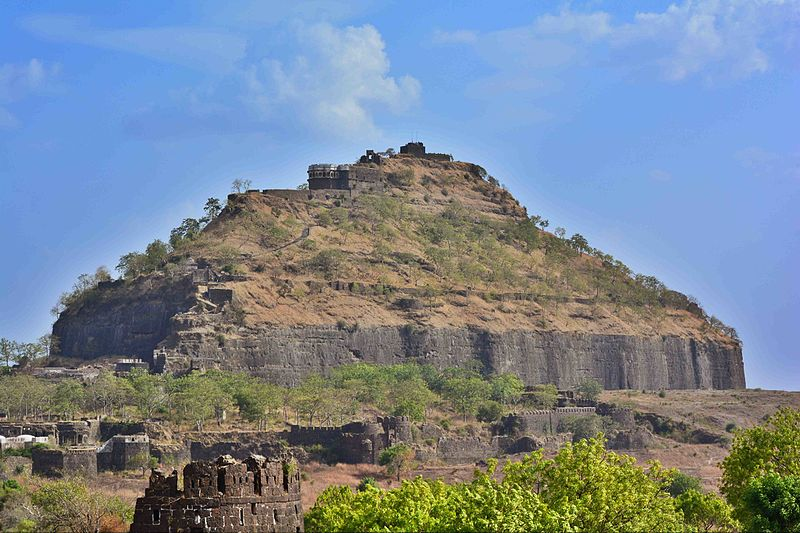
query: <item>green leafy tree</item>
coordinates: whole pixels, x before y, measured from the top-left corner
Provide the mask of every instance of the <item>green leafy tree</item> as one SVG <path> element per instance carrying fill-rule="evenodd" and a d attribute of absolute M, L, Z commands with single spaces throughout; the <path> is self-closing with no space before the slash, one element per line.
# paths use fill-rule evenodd
<path fill-rule="evenodd" d="M 73 419 L 76 413 L 83 408 L 85 396 L 85 391 L 83 385 L 78 381 L 74 379 L 67 379 L 59 383 L 56 387 L 53 399 L 53 411 L 58 414 L 67 419 Z"/>
<path fill-rule="evenodd" d="M 385 466 L 389 475 L 396 475 L 396 480 L 400 482 L 402 474 L 411 469 L 413 465 L 415 454 L 414 450 L 409 446 L 405 444 L 397 444 L 382 451 L 379 457 L 379 465 Z"/>
<path fill-rule="evenodd" d="M 18 342 L 4 338 L 0 338 L 0 355 L 5 361 L 5 366 L 10 368 L 12 361 L 17 357 L 18 349 Z"/>
<path fill-rule="evenodd" d="M 555 407 L 557 403 L 557 387 L 553 384 L 539 384 L 534 386 L 528 396 L 529 401 L 537 408 L 544 409 L 551 409 Z"/>
<path fill-rule="evenodd" d="M 509 405 L 517 403 L 520 399 L 525 387 L 523 382 L 516 374 L 505 373 L 494 376 L 490 379 L 491 393 L 491 399 L 504 405 Z"/>
<path fill-rule="evenodd" d="M 676 469 L 673 474 L 666 489 L 668 493 L 674 497 L 676 497 L 690 490 L 693 490 L 697 492 L 702 492 L 701 481 L 696 477 L 688 475 Z"/>
<path fill-rule="evenodd" d="M 800 433 L 800 410 L 786 407 L 780 409 L 762 425 L 740 431 L 733 439 L 730 453 L 721 463 L 723 473 L 721 483 L 721 491 L 735 511 L 735 517 L 745 524 L 752 518 L 743 498 L 749 484 L 755 479 L 773 473 L 782 476 L 796 476 L 800 475 Z"/>
<path fill-rule="evenodd" d="M 591 440 L 563 447 L 553 459 L 544 459 L 542 452 L 534 452 L 519 462 L 509 462 L 504 466 L 502 480 L 495 478 L 496 460 L 491 459 L 486 472 L 477 471 L 472 482 L 447 484 L 439 480 L 414 479 L 405 481 L 398 489 L 384 490 L 369 486 L 358 492 L 346 487 L 329 486 L 306 515 L 306 532 L 319 531 L 593 531 L 616 532 L 639 531 L 678 531 L 686 529 L 681 512 L 676 508 L 671 497 L 661 489 L 667 475 L 657 463 L 644 470 L 632 458 L 606 451 L 601 441 Z"/>
<path fill-rule="evenodd" d="M 479 421 L 488 423 L 496 421 L 502 417 L 504 410 L 502 404 L 493 400 L 489 400 L 480 404 L 478 407 L 476 416 Z"/>
<path fill-rule="evenodd" d="M 578 383 L 575 389 L 579 396 L 580 397 L 589 400 L 596 401 L 603 390 L 602 384 L 598 381 L 592 378 L 583 378 Z"/>
<path fill-rule="evenodd" d="M 204 220 L 207 222 L 211 222 L 219 215 L 222 210 L 222 206 L 220 200 L 212 197 L 208 199 L 203 208 L 206 215 Z"/>
<path fill-rule="evenodd" d="M 109 498 L 89 489 L 83 482 L 75 480 L 60 480 L 46 483 L 31 494 L 31 501 L 37 512 L 36 529 L 40 531 L 50 531 L 60 533 L 94 532 L 108 530 L 112 524 L 117 527 L 132 519 L 132 509 L 117 498 Z"/>
<path fill-rule="evenodd" d="M 200 234 L 201 228 L 201 224 L 199 220 L 192 218 L 185 218 L 179 226 L 170 231 L 169 244 L 175 249 L 179 248 L 184 242 L 193 240 Z"/>
<path fill-rule="evenodd" d="M 235 393 L 234 397 L 239 409 L 240 413 L 245 420 L 257 422 L 260 430 L 266 429 L 267 421 L 270 415 L 276 411 L 281 405 L 281 396 L 279 388 L 259 380 L 244 385 Z"/>
<path fill-rule="evenodd" d="M 675 501 L 676 507 L 683 513 L 684 519 L 688 525 L 702 532 L 734 532 L 740 530 L 739 523 L 732 517 L 732 508 L 725 501 L 715 494 L 709 493 L 703 493 L 694 489 L 689 489 L 678 495 Z"/>
<path fill-rule="evenodd" d="M 747 510 L 749 518 L 747 531 L 800 532 L 800 476 L 795 475 L 787 476 L 781 476 L 773 473 L 752 480 L 744 491 L 742 499 L 744 508 Z"/>
<path fill-rule="evenodd" d="M 132 399 L 141 414 L 146 420 L 150 420 L 158 411 L 166 406 L 169 399 L 164 380 L 162 376 L 150 374 L 144 370 L 138 369 L 134 369 L 127 378 L 132 388 Z"/>
<path fill-rule="evenodd" d="M 479 377 L 455 377 L 446 380 L 443 386 L 442 392 L 444 397 L 453 407 L 455 411 L 462 415 L 465 422 L 468 415 L 474 414 L 479 404 L 488 399 L 490 392 L 490 385 Z"/>

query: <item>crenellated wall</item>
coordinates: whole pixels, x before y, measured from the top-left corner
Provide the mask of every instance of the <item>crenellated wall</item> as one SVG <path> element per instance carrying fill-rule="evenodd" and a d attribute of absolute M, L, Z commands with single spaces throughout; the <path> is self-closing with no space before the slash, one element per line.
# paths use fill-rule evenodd
<path fill-rule="evenodd" d="M 260 456 L 251 456 L 241 463 L 229 457 L 223 456 L 214 461 L 196 461 L 185 466 L 183 473 L 183 488 L 179 489 L 177 471 L 166 477 L 156 469 L 151 473 L 150 482 L 144 496 L 137 499 L 131 533 L 154 533 L 180 531 L 250 532 L 303 531 L 303 513 L 301 499 L 300 472 L 297 463 L 289 458 L 266 459 Z"/>

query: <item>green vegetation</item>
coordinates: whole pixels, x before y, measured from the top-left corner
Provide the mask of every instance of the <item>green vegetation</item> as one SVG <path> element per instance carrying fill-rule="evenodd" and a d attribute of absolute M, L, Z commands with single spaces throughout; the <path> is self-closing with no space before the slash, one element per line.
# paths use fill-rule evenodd
<path fill-rule="evenodd" d="M 743 507 L 748 515 L 747 529 L 751 531 L 767 531 L 796 532 L 800 531 L 800 475 L 780 476 L 776 474 L 769 474 L 751 481 L 743 495 Z"/>
<path fill-rule="evenodd" d="M 661 489 L 668 474 L 655 463 L 646 469 L 636 466 L 633 458 L 607 451 L 599 441 L 593 439 L 562 448 L 553 459 L 545 459 L 540 451 L 532 453 L 519 462 L 509 462 L 504 467 L 502 481 L 495 477 L 496 460 L 491 460 L 487 472 L 478 471 L 472 482 L 450 484 L 418 477 L 393 490 L 382 490 L 369 486 L 358 493 L 347 487 L 330 487 L 321 494 L 313 508 L 306 513 L 306 531 L 531 531 L 637 531 L 686 529 L 683 517 L 670 496 Z"/>
<path fill-rule="evenodd" d="M 792 482 L 789 478 L 800 476 L 800 410 L 781 408 L 762 425 L 737 432 L 733 440 L 730 453 L 722 462 L 723 473 L 720 491 L 734 508 L 736 518 L 746 524 L 756 519 L 755 512 L 762 513 L 765 520 L 769 520 L 773 509 L 784 506 L 785 502 L 769 503 L 770 499 L 784 492 L 791 493 Z M 787 478 L 787 481 L 776 480 L 774 476 Z M 758 481 L 765 476 L 769 476 L 769 481 Z M 795 505 L 800 507 L 800 500 L 795 499 Z"/>
<path fill-rule="evenodd" d="M 379 465 L 385 466 L 389 475 L 396 475 L 397 480 L 400 481 L 401 475 L 412 467 L 415 456 L 414 450 L 409 446 L 405 444 L 398 444 L 382 451 L 379 457 Z"/>
<path fill-rule="evenodd" d="M 46 335 L 41 337 L 38 341 L 31 343 L 20 342 L 4 338 L 0 338 L 0 358 L 5 364 L 5 370 L 8 370 L 12 364 L 24 366 L 35 363 L 42 358 L 48 355 L 51 346 L 55 340 L 51 335 Z"/>
<path fill-rule="evenodd" d="M 480 413 L 482 421 L 496 420 L 512 406 L 521 402 L 522 383 L 516 375 L 504 374 L 484 377 L 476 370 L 450 369 L 439 371 L 427 365 L 407 364 L 383 366 L 360 363 L 335 368 L 328 377 L 312 375 L 295 387 L 281 387 L 246 374 L 217 371 L 197 372 L 180 377 L 152 374 L 137 369 L 124 378 L 103 371 L 91 384 L 69 379 L 56 383 L 22 374 L 0 376 L 0 411 L 7 412 L 11 419 L 59 417 L 67 420 L 83 414 L 145 419 L 166 418 L 178 424 L 189 424 L 198 431 L 203 431 L 211 420 L 222 426 L 222 412 L 237 413 L 242 420 L 256 424 L 262 431 L 274 423 L 337 424 L 374 411 L 406 416 L 415 421 L 425 421 L 431 409 L 459 415 L 465 420 Z"/>
<path fill-rule="evenodd" d="M 598 381 L 592 378 L 582 378 L 575 388 L 579 398 L 595 401 L 598 399 L 603 390 L 602 384 Z"/>

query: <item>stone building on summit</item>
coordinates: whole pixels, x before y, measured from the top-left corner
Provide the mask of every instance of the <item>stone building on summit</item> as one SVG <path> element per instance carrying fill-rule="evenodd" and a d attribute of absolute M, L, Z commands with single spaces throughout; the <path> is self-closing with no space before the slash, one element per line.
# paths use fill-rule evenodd
<path fill-rule="evenodd" d="M 144 496 L 137 499 L 131 533 L 167 533 L 183 531 L 246 532 L 302 532 L 304 527 L 300 488 L 300 471 L 294 459 L 267 459 L 262 456 L 252 455 L 240 463 L 229 456 L 221 456 L 215 461 L 195 461 L 185 466 L 183 474 L 183 488 L 179 490 L 177 470 L 167 477 L 155 469 L 151 474 L 149 484 Z"/>

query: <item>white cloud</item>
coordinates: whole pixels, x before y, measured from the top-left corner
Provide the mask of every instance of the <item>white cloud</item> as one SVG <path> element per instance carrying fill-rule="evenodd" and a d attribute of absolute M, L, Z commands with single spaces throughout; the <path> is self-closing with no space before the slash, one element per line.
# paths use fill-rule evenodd
<path fill-rule="evenodd" d="M 800 0 L 686 0 L 671 5 L 661 12 L 638 12 L 630 22 L 614 24 L 609 13 L 601 11 L 581 13 L 566 9 L 555 15 L 542 15 L 528 25 L 482 34 L 470 33 L 470 39 L 448 41 L 472 45 L 483 58 L 499 68 L 555 68 L 580 63 L 594 53 L 596 60 L 609 63 L 608 54 L 612 57 L 611 63 L 625 70 L 648 71 L 654 67 L 661 78 L 675 83 L 698 75 L 707 80 L 746 77 L 767 71 L 771 66 L 770 51 L 781 52 L 795 44 L 797 26 L 800 21 Z M 437 32 L 433 41 L 448 42 Z M 453 36 L 460 34 L 456 31 L 445 34 Z"/>
<path fill-rule="evenodd" d="M 247 41 L 242 37 L 224 30 L 188 26 L 168 27 L 105 29 L 93 27 L 88 21 L 80 17 L 55 15 L 42 16 L 27 18 L 21 23 L 25 28 L 36 36 L 58 42 L 68 42 L 142 55 L 151 59 L 181 65 L 200 70 L 219 72 L 228 72 L 234 69 L 237 63 L 245 56 Z"/>
<path fill-rule="evenodd" d="M 47 89 L 60 70 L 59 64 L 46 65 L 37 58 L 33 58 L 28 63 L 22 64 L 7 63 L 0 66 L 0 104 L 7 105 L 22 99 L 30 95 Z M 0 107 L 0 129 L 11 129 L 19 126 L 19 121 L 7 107 Z"/>
<path fill-rule="evenodd" d="M 38 59 L 34 58 L 25 64 L 16 64 L 8 63 L 0 66 L 0 102 L 9 103 L 20 99 L 34 92 L 42 90 L 58 73 L 60 69 L 59 64 L 45 65 Z"/>
<path fill-rule="evenodd" d="M 310 127 L 324 132 L 357 133 L 372 133 L 375 128 L 372 118 L 372 110 L 401 113 L 417 102 L 420 92 L 420 84 L 415 78 L 408 76 L 396 78 L 389 75 L 390 65 L 381 34 L 372 26 L 337 28 L 328 23 L 299 28 L 297 36 L 302 51 L 290 63 L 267 59 L 251 66 L 245 70 L 246 100 L 266 118 L 285 113 L 287 107 Z"/>

